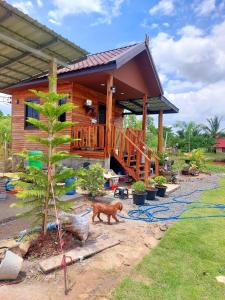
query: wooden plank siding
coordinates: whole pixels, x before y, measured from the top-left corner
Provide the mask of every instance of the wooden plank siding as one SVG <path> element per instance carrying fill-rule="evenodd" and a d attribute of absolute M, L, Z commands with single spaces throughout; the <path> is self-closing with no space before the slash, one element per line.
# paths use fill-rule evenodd
<path fill-rule="evenodd" d="M 66 114 L 66 120 L 76 122 L 82 125 L 91 125 L 91 120 L 94 116 L 89 115 L 84 105 L 86 99 L 91 99 L 95 110 L 95 118 L 98 119 L 98 104 L 106 104 L 106 95 L 100 93 L 89 88 L 72 81 L 58 81 L 57 91 L 60 93 L 66 93 L 70 95 L 67 101 L 72 101 L 77 107 Z M 12 152 L 15 154 L 25 149 L 30 150 L 45 150 L 40 145 L 26 140 L 27 135 L 36 134 L 43 137 L 46 135 L 43 131 L 36 129 L 24 129 L 24 102 L 26 98 L 35 96 L 26 88 L 22 88 L 18 89 L 14 89 L 12 93 Z M 122 128 L 123 120 L 122 115 L 123 109 L 115 106 L 115 98 L 113 102 L 112 123 Z M 40 84 L 29 88 L 48 92 L 48 84 Z M 59 150 L 70 150 L 70 144 L 67 144 L 60 146 Z M 69 128 L 62 131 L 62 134 L 66 134 L 71 135 L 71 129 Z M 92 157 L 98 154 L 94 154 L 88 153 L 88 157 Z M 41 120 L 45 119 L 40 115 Z M 101 157 L 102 153 L 98 153 Z"/>

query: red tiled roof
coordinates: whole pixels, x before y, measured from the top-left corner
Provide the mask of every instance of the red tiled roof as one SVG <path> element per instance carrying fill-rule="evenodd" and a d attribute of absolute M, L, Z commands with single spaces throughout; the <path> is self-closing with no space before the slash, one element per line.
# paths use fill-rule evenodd
<path fill-rule="evenodd" d="M 225 148 L 225 138 L 218 138 L 215 145 L 213 146 L 216 148 Z"/>
<path fill-rule="evenodd" d="M 62 68 L 58 70 L 58 74 L 74 71 L 76 71 L 80 70 L 97 66 L 105 65 L 113 61 L 133 48 L 139 44 L 135 44 L 119 48 L 98 53 L 89 55 L 82 60 L 71 65 L 70 64 L 68 68 Z"/>

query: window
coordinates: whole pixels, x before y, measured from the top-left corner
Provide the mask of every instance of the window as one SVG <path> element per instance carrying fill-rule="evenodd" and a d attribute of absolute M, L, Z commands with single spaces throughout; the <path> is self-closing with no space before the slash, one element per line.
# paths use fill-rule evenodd
<path fill-rule="evenodd" d="M 36 127 L 32 124 L 30 124 L 27 120 L 28 118 L 32 118 L 39 119 L 39 113 L 34 109 L 25 104 L 25 108 L 24 121 L 24 128 L 27 129 L 36 129 Z M 24 100 L 27 102 L 39 103 L 40 102 L 38 98 L 28 98 Z"/>
<path fill-rule="evenodd" d="M 59 116 L 58 120 L 61 122 L 65 122 L 66 120 L 66 113 L 63 113 L 63 114 Z M 59 106 L 65 104 L 66 104 L 66 98 L 59 100 Z"/>

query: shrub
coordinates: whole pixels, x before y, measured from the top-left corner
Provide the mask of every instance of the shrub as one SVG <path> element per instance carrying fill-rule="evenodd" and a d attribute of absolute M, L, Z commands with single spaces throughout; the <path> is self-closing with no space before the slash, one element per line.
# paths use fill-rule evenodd
<path fill-rule="evenodd" d="M 149 188 L 153 188 L 155 184 L 155 180 L 153 178 L 149 177 L 147 181 L 146 187 Z"/>
<path fill-rule="evenodd" d="M 165 161 L 168 156 L 169 155 L 165 152 L 158 152 L 157 155 L 158 153 L 159 161 L 159 165 L 164 165 Z"/>
<path fill-rule="evenodd" d="M 164 183 L 165 185 L 167 181 L 165 177 L 163 176 L 156 176 L 158 177 L 154 177 L 156 178 L 154 179 L 156 183 L 160 186 L 164 185 Z"/>
<path fill-rule="evenodd" d="M 203 149 L 197 148 L 199 149 L 195 149 L 188 153 L 185 153 L 185 155 L 191 162 L 191 163 L 196 165 L 199 169 L 205 165 L 206 157 L 205 159 L 205 154 Z"/>
<path fill-rule="evenodd" d="M 145 190 L 145 185 L 143 181 L 139 181 L 135 182 L 132 186 L 133 191 L 138 193 L 140 192 L 144 192 Z"/>
<path fill-rule="evenodd" d="M 98 195 L 100 188 L 102 188 L 104 182 L 104 178 L 103 174 L 104 170 L 100 164 L 98 163 L 94 164 L 93 164 L 87 169 L 83 169 L 85 168 L 80 169 L 78 173 L 78 185 L 83 188 L 89 191 L 89 195 L 94 198 L 97 194 Z"/>

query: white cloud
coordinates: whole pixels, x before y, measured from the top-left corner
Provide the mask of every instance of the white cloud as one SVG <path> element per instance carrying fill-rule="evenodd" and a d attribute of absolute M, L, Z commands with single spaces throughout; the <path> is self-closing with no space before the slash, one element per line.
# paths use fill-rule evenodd
<path fill-rule="evenodd" d="M 204 122 L 206 118 L 212 117 L 214 115 L 225 115 L 225 102 L 224 98 L 225 92 L 225 45 L 224 41 L 225 31 L 225 21 L 220 24 L 214 25 L 208 34 L 204 33 L 201 29 L 191 26 L 185 26 L 179 31 L 180 36 L 175 37 L 161 31 L 156 37 L 151 40 L 151 45 L 153 56 L 159 71 L 159 75 L 162 80 L 166 96 L 180 109 L 179 114 L 170 115 L 165 118 L 165 123 L 169 123 L 181 120 L 200 122 Z"/>
<path fill-rule="evenodd" d="M 164 22 L 163 25 L 163 26 L 168 27 L 170 27 L 170 24 L 168 22 Z"/>
<path fill-rule="evenodd" d="M 202 16 L 207 16 L 211 13 L 216 9 L 216 0 L 202 0 L 199 4 L 199 0 L 197 5 L 198 6 L 194 7 L 195 12 L 199 15 Z"/>
<path fill-rule="evenodd" d="M 50 22 L 60 24 L 64 17 L 69 15 L 86 14 L 96 13 L 99 17 L 95 20 L 97 21 L 92 25 L 96 25 L 100 23 L 104 23 L 111 24 L 113 18 L 119 16 L 121 12 L 121 6 L 125 0 L 81 0 L 83 1 L 77 0 L 53 0 L 53 5 L 54 3 L 55 8 L 48 13 Z"/>
<path fill-rule="evenodd" d="M 206 118 L 209 118 L 215 115 L 224 116 L 225 114 L 225 108 L 223 95 L 225 94 L 225 80 L 221 80 L 216 83 L 210 84 L 198 90 L 189 92 L 177 93 L 167 93 L 166 96 L 180 109 L 179 114 L 169 116 L 168 121 L 169 123 L 173 118 L 173 122 L 180 120 L 184 120 L 189 121 L 191 120 L 196 122 L 201 123 L 205 122 Z"/>
<path fill-rule="evenodd" d="M 39 7 L 43 7 L 43 3 L 42 0 L 37 0 L 37 6 Z"/>
<path fill-rule="evenodd" d="M 16 1 L 18 2 L 14 2 L 13 5 L 13 6 L 17 8 L 23 12 L 27 14 L 28 14 L 32 11 L 33 7 L 33 5 L 31 1 Z"/>
<path fill-rule="evenodd" d="M 190 82 L 211 83 L 225 78 L 225 45 L 224 41 L 225 31 L 225 20 L 224 22 L 213 27 L 213 28 L 209 34 L 204 36 L 199 36 L 200 31 L 196 29 L 188 30 L 184 28 L 180 30 L 182 34 L 178 40 L 162 31 L 154 38 L 151 41 L 153 55 L 159 68 L 159 71 L 174 76 L 179 79 L 183 79 Z M 189 35 L 191 31 L 193 35 Z"/>
<path fill-rule="evenodd" d="M 201 36 L 203 35 L 203 31 L 200 29 L 192 25 L 188 25 L 184 27 L 178 31 L 179 34 L 184 36 L 193 37 Z"/>
<path fill-rule="evenodd" d="M 174 11 L 174 1 L 172 0 L 162 0 L 157 4 L 151 8 L 150 9 L 149 11 L 150 15 L 154 15 L 158 13 L 160 13 L 164 15 L 171 15 Z"/>

